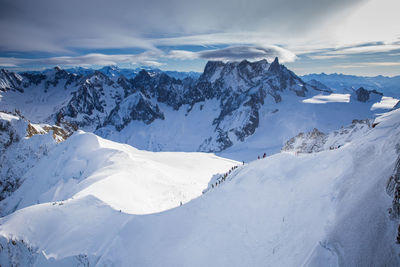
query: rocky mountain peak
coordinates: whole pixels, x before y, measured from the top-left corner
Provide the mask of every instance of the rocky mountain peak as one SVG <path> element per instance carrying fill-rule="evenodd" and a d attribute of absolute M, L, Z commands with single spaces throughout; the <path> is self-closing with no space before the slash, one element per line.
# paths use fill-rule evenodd
<path fill-rule="evenodd" d="M 106 66 L 99 70 L 101 72 L 108 76 L 114 77 L 118 77 L 119 76 L 121 71 L 119 67 L 116 65 L 109 65 L 111 66 Z"/>
<path fill-rule="evenodd" d="M 275 72 L 279 72 L 281 68 L 280 67 L 279 61 L 277 56 L 274 60 L 269 67 L 269 71 L 272 72 L 277 73 Z"/>
<path fill-rule="evenodd" d="M 94 85 L 95 86 L 102 87 L 103 83 L 110 86 L 111 85 L 114 83 L 108 76 L 101 72 L 97 70 L 92 74 L 88 75 L 86 78 L 86 83 L 89 83 Z"/>
<path fill-rule="evenodd" d="M 18 74 L 14 72 L 11 72 L 7 70 L 1 68 L 0 73 L 0 91 L 6 91 L 10 90 L 23 92 L 23 90 L 21 87 L 22 82 L 23 78 Z"/>
<path fill-rule="evenodd" d="M 133 80 L 136 84 L 137 83 L 149 82 L 151 78 L 150 74 L 145 70 L 143 68 L 135 77 Z"/>

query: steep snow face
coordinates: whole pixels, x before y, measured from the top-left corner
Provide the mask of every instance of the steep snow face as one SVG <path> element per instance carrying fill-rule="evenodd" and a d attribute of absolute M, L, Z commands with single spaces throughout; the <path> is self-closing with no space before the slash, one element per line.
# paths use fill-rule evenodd
<path fill-rule="evenodd" d="M 0 220 L 1 246 L 9 248 L 0 251 L 1 264 L 8 265 L 28 260 L 37 266 L 78 266 L 83 260 L 86 264 L 129 266 L 351 266 L 396 266 L 400 265 L 399 248 L 395 241 L 398 222 L 391 220 L 387 211 L 391 204 L 392 198 L 388 196 L 385 189 L 387 182 L 395 167 L 396 160 L 399 156 L 400 110 L 396 110 L 375 121 L 375 128 L 338 149 L 296 156 L 288 153 L 281 153 L 236 168 L 225 181 L 207 192 L 202 196 L 182 206 L 162 213 L 145 215 L 130 215 L 114 209 L 104 201 L 89 194 L 59 202 L 36 204 L 20 210 Z M 82 133 L 75 136 L 92 139 L 93 135 Z M 122 188 L 115 188 L 112 193 L 120 196 Z M 91 140 L 102 144 L 102 139 Z"/>
<path fill-rule="evenodd" d="M 223 172 L 233 166 L 236 162 L 219 158 L 212 154 L 196 153 L 159 153 L 140 151 L 127 145 L 123 145 L 106 140 L 89 133 L 77 132 L 66 141 L 59 144 L 49 151 L 31 168 L 21 178 L 24 182 L 11 196 L 1 202 L 1 211 L 2 215 L 11 213 L 18 209 L 40 203 L 65 200 L 71 198 L 78 198 L 90 195 L 97 197 L 117 210 L 129 213 L 140 214 L 157 212 L 177 206 L 198 196 L 207 185 L 213 174 Z"/>

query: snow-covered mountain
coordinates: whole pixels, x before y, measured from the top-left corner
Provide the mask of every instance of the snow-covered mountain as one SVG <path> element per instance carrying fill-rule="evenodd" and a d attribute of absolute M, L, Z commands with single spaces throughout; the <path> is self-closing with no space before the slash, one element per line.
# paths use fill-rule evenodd
<path fill-rule="evenodd" d="M 336 92 L 341 93 L 345 93 L 352 92 L 358 88 L 362 87 L 368 90 L 376 90 L 383 93 L 387 96 L 398 98 L 400 97 L 400 76 L 389 77 L 383 76 L 367 77 L 350 75 L 338 74 L 328 74 L 323 73 L 319 74 L 309 74 L 300 77 L 306 82 L 317 81 L 327 86 Z"/>
<path fill-rule="evenodd" d="M 309 131 L 315 128 L 325 131 L 331 131 L 356 119 L 370 118 L 383 109 L 390 109 L 397 103 L 396 99 L 385 98 L 378 91 L 359 89 L 347 94 L 331 95 L 331 88 L 313 79 L 308 84 L 276 60 L 272 64 L 264 60 L 253 62 L 208 62 L 199 78 L 186 77 L 182 80 L 171 77 L 166 72 L 142 69 L 129 79 L 116 65 L 90 72 L 78 68 L 71 73 L 58 67 L 42 72 L 14 74 L 6 71 L 3 80 L 5 85 L 0 100 L 0 110 L 13 111 L 17 109 L 34 122 L 53 124 L 68 124 L 118 142 L 130 144 L 140 149 L 156 151 L 211 151 L 240 160 L 249 160 L 257 154 L 265 151 L 269 153 L 278 152 L 284 143 L 300 131 Z M 248 153 L 242 154 L 245 149 Z"/>
<path fill-rule="evenodd" d="M 182 195 L 174 193 L 171 202 L 177 207 L 164 212 L 142 215 L 136 204 L 142 199 L 141 208 L 154 201 L 149 195 L 154 190 L 159 193 L 166 186 L 191 186 L 193 180 L 187 175 L 204 169 L 210 163 L 218 171 L 225 172 L 236 163 L 202 154 L 183 155 L 179 153 L 142 152 L 128 146 L 107 141 L 89 133 L 78 132 L 54 149 L 27 174 L 24 184 L 9 198 L 0 203 L 6 207 L 17 208 L 15 212 L 0 219 L 0 264 L 6 266 L 16 265 L 31 266 L 282 266 L 396 266 L 400 264 L 399 247 L 396 241 L 399 218 L 397 214 L 400 167 L 400 109 L 377 117 L 359 136 L 341 129 L 339 139 L 346 140 L 341 147 L 310 153 L 296 154 L 284 152 L 242 165 L 230 172 L 226 178 L 199 197 L 181 206 L 177 203 Z M 43 175 L 43 164 L 51 169 Z M 163 184 L 170 174 L 172 180 Z M 183 169 L 182 176 L 177 174 Z"/>

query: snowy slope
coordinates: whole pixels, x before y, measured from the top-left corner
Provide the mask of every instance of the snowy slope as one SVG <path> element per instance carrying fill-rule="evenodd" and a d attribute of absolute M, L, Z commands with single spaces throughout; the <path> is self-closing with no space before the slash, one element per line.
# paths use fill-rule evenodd
<path fill-rule="evenodd" d="M 77 266 L 84 265 L 109 266 L 396 266 L 400 265 L 399 247 L 395 242 L 398 219 L 391 220 L 388 213 L 393 198 L 386 193 L 387 182 L 392 174 L 400 152 L 400 110 L 395 110 L 375 120 L 376 126 L 338 149 L 309 154 L 294 155 L 289 153 L 281 153 L 241 166 L 232 172 L 224 182 L 200 197 L 180 207 L 160 213 L 144 215 L 132 215 L 113 209 L 109 202 L 100 200 L 103 194 L 86 194 L 63 201 L 38 204 L 19 210 L 0 220 L 1 247 L 0 260 L 2 265 L 25 263 L 29 266 Z M 71 145 L 80 138 L 88 139 L 95 147 L 101 145 L 111 149 L 115 145 L 89 134 L 80 133 L 70 139 Z M 119 195 L 121 188 L 117 186 L 111 193 L 115 196 Z"/>
<path fill-rule="evenodd" d="M 108 141 L 90 133 L 76 132 L 73 136 L 50 150 L 31 168 L 21 178 L 24 182 L 12 195 L 0 203 L 1 213 L 3 215 L 11 213 L 15 210 L 30 206 L 35 204 L 83 197 L 89 195 L 95 196 L 117 210 L 121 210 L 128 213 L 141 214 L 157 212 L 177 206 L 201 195 L 202 190 L 206 187 L 213 174 L 225 172 L 234 165 L 234 161 L 218 158 L 212 154 L 198 153 L 170 153 L 166 152 L 158 153 L 141 151 L 129 146 Z"/>

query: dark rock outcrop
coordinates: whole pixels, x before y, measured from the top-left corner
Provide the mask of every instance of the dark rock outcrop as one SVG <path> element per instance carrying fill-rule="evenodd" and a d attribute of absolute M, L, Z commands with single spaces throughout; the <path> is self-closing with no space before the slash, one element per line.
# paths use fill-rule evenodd
<path fill-rule="evenodd" d="M 362 87 L 361 87 L 355 91 L 357 98 L 358 101 L 366 103 L 364 102 L 366 102 L 370 99 L 370 95 L 373 94 L 374 94 L 378 95 L 383 96 L 383 94 L 374 90 L 367 90 Z"/>

